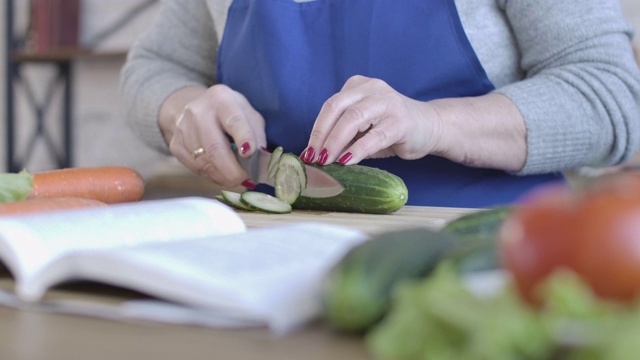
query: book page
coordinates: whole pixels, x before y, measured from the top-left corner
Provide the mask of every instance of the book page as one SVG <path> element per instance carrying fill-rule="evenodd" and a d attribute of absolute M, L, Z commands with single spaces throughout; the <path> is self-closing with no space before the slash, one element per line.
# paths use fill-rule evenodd
<path fill-rule="evenodd" d="M 37 270 L 52 259 L 72 251 L 103 249 L 117 247 L 129 247 L 143 243 L 181 241 L 187 239 L 243 232 L 246 228 L 242 220 L 235 211 L 216 200 L 197 197 L 142 201 L 134 203 L 120 204 L 104 207 L 34 215 L 8 217 L 0 219 L 0 255 L 19 283 L 37 275 Z M 56 276 L 48 273 L 40 276 Z"/>
<path fill-rule="evenodd" d="M 215 237 L 208 237 L 176 243 L 149 244 L 125 249 L 115 249 L 71 254 L 61 261 L 72 264 L 61 278 L 73 278 L 97 281 L 132 289 L 174 302 L 220 314 L 224 318 L 253 323 L 259 322 L 267 325 L 276 332 L 285 332 L 315 317 L 320 311 L 320 292 L 322 280 L 332 266 L 350 249 L 368 238 L 363 233 L 344 227 L 312 223 L 300 223 L 266 228 L 252 229 L 244 233 Z M 145 313 L 141 308 L 138 315 Z"/>

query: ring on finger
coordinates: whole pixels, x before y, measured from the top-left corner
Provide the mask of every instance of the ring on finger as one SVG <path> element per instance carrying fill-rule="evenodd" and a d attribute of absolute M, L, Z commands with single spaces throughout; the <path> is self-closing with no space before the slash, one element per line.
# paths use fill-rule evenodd
<path fill-rule="evenodd" d="M 198 148 L 192 152 L 192 155 L 194 159 L 196 159 L 200 156 L 206 153 L 205 149 L 202 147 L 200 147 Z"/>

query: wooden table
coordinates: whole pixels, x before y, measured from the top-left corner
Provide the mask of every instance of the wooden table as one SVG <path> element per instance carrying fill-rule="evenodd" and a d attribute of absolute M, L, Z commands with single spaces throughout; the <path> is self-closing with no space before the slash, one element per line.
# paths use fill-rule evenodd
<path fill-rule="evenodd" d="M 314 324 L 296 333 L 278 339 L 263 329 L 224 330 L 150 323 L 126 323 L 85 317 L 18 310 L 0 307 L 0 359 L 14 360 L 29 359 L 63 360 L 84 359 L 98 360 L 111 359 L 159 360 L 164 359 L 296 359 L 315 360 L 343 359 L 356 360 L 369 358 L 366 348 L 361 338 L 336 334 L 321 324 Z M 371 234 L 389 230 L 420 226 L 437 229 L 449 220 L 472 210 L 462 209 L 416 207 L 405 207 L 396 213 L 388 215 L 372 215 L 297 211 L 291 214 L 281 215 L 241 212 L 241 216 L 249 227 L 269 226 L 298 221 L 313 221 L 354 227 Z"/>
<path fill-rule="evenodd" d="M 256 227 L 273 226 L 295 222 L 317 222 L 356 228 L 371 235 L 383 232 L 414 227 L 423 227 L 433 229 L 438 229 L 444 226 L 447 221 L 475 210 L 456 208 L 441 208 L 406 206 L 394 213 L 381 215 L 345 213 L 308 211 L 295 211 L 289 214 L 266 215 L 261 213 L 240 211 L 239 213 L 248 227 Z"/>

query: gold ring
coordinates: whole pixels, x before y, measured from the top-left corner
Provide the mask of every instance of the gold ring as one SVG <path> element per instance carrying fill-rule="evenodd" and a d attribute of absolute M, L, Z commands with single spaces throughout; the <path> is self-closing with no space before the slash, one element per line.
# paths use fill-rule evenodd
<path fill-rule="evenodd" d="M 204 148 L 200 147 L 198 148 L 192 152 L 192 155 L 194 159 L 195 159 L 204 154 L 205 152 Z"/>

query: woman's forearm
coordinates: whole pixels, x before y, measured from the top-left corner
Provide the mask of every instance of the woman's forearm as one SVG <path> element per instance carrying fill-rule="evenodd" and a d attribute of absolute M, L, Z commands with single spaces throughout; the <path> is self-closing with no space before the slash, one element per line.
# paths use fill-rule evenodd
<path fill-rule="evenodd" d="M 438 114 L 440 119 L 436 147 L 433 153 L 451 160 L 468 166 L 500 169 L 511 172 L 517 172 L 525 165 L 527 151 L 525 122 L 519 110 L 506 96 L 496 93 L 491 93 L 477 97 L 451 98 L 434 100 L 429 103 Z"/>

